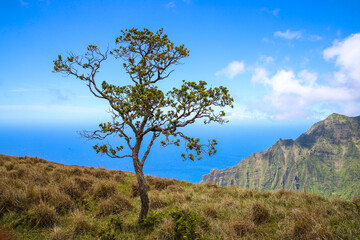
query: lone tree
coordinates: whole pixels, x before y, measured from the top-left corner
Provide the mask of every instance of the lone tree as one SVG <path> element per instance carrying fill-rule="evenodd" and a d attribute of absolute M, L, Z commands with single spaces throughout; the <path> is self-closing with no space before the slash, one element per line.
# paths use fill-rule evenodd
<path fill-rule="evenodd" d="M 176 46 L 168 38 L 161 29 L 154 33 L 147 29 L 141 30 L 134 28 L 120 31 L 121 35 L 115 41 L 117 47 L 109 51 L 109 47 L 104 53 L 95 45 L 88 45 L 85 55 L 76 55 L 70 52 L 65 59 L 60 54 L 54 62 L 54 72 L 59 72 L 70 75 L 85 82 L 90 91 L 95 97 L 106 100 L 109 104 L 113 121 L 99 124 L 99 129 L 95 131 L 84 131 L 82 135 L 90 139 L 103 140 L 111 135 L 115 135 L 122 139 L 129 149 L 125 150 L 123 145 L 115 146 L 108 143 L 93 146 L 97 153 L 105 154 L 112 158 L 123 158 L 128 157 L 132 159 L 139 187 L 141 202 L 141 210 L 139 216 L 139 224 L 147 216 L 149 205 L 149 200 L 143 171 L 143 167 L 155 140 L 159 137 L 164 136 L 160 144 L 165 147 L 172 144 L 178 146 L 183 142 L 186 149 L 181 156 L 184 160 L 189 159 L 193 161 L 200 158 L 203 153 L 210 156 L 216 153 L 216 140 L 208 140 L 208 144 L 200 144 L 199 139 L 187 136 L 180 130 L 184 127 L 194 123 L 198 119 L 202 119 L 206 125 L 212 122 L 224 123 L 225 112 L 218 108 L 232 105 L 233 100 L 225 87 L 207 88 L 206 81 L 188 82 L 184 80 L 180 88 L 174 88 L 166 94 L 157 87 L 158 82 L 167 79 L 173 71 L 172 67 L 180 63 L 181 59 L 189 56 L 189 50 L 182 45 Z M 123 68 L 131 80 L 130 85 L 114 85 L 104 81 L 100 84 L 96 79 L 102 63 L 107 59 L 109 54 L 120 60 Z M 146 147 L 143 156 L 138 156 L 142 146 Z M 147 134 L 152 135 L 151 140 L 144 142 L 144 138 Z"/>

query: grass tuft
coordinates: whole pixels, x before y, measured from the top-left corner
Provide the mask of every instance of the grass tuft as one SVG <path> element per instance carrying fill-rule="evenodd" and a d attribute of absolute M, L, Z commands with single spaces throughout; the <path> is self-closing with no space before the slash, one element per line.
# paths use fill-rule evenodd
<path fill-rule="evenodd" d="M 270 217 L 270 214 L 268 209 L 262 204 L 258 202 L 254 202 L 251 209 L 251 220 L 256 224 L 262 224 L 266 222 Z"/>
<path fill-rule="evenodd" d="M 106 216 L 119 214 L 125 211 L 129 211 L 133 209 L 134 208 L 133 206 L 127 198 L 122 195 L 118 193 L 118 194 L 112 196 L 108 199 L 101 201 L 99 208 L 96 215 L 102 217 Z"/>
<path fill-rule="evenodd" d="M 58 222 L 58 220 L 56 212 L 54 207 L 50 206 L 46 203 L 45 202 L 41 202 L 37 205 L 36 205 L 29 209 L 28 214 L 28 224 L 32 227 L 38 227 L 43 228 L 55 226 L 53 225 Z"/>

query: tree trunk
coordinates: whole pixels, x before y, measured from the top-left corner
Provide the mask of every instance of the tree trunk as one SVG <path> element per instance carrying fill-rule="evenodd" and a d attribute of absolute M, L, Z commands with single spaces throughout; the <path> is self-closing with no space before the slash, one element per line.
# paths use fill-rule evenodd
<path fill-rule="evenodd" d="M 139 193 L 141 201 L 141 211 L 140 211 L 138 223 L 141 224 L 146 217 L 148 213 L 149 207 L 149 200 L 147 191 L 145 177 L 144 179 L 143 169 L 137 156 L 133 156 L 133 161 L 136 175 L 139 187 Z"/>

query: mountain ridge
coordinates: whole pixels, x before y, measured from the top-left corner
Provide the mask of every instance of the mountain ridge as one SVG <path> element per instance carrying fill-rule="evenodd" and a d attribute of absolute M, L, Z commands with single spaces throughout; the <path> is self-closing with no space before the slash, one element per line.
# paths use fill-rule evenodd
<path fill-rule="evenodd" d="M 221 186 L 236 185 L 247 188 L 252 188 L 263 191 L 281 189 L 310 191 L 328 197 L 337 197 L 348 198 L 360 196 L 360 173 L 360 116 L 356 117 L 350 117 L 334 113 L 327 118 L 321 121 L 316 123 L 307 131 L 294 140 L 290 139 L 280 139 L 268 149 L 262 152 L 254 153 L 242 160 L 236 165 L 222 170 L 218 169 L 212 169 L 209 174 L 204 175 L 201 180 L 201 183 L 208 182 L 213 182 Z"/>

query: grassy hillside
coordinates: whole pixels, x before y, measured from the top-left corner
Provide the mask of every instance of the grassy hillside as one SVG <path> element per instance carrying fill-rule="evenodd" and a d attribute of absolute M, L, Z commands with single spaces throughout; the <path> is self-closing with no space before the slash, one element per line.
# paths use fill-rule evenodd
<path fill-rule="evenodd" d="M 137 224 L 137 219 L 140 208 L 140 201 L 137 195 L 137 185 L 133 174 L 118 171 L 62 165 L 51 163 L 39 158 L 21 157 L 12 157 L 0 155 L 0 230 L 0 238 L 5 239 L 163 239 L 335 239 L 359 239 L 360 233 L 360 199 L 354 199 L 350 201 L 336 199 L 330 200 L 316 195 L 280 190 L 274 193 L 264 192 L 232 186 L 228 187 L 219 187 L 213 183 L 201 184 L 192 184 L 187 182 L 147 176 L 151 209 L 148 217 L 141 228 Z"/>
<path fill-rule="evenodd" d="M 221 186 L 235 185 L 246 188 L 252 188 L 262 191 L 266 191 L 282 189 L 301 190 L 305 189 L 309 192 L 315 193 L 327 197 L 339 197 L 347 199 L 354 197 L 360 197 L 360 117 L 349 117 L 337 114 L 332 114 L 328 118 L 313 125 L 309 130 L 294 141 L 290 139 L 284 140 L 281 139 L 267 150 L 259 153 L 255 153 L 240 161 L 237 165 L 223 169 L 212 169 L 210 173 L 203 176 L 201 182 L 213 182 Z"/>

